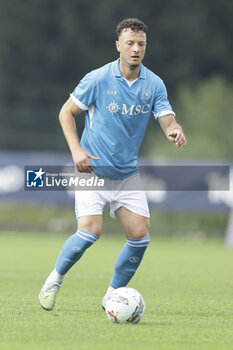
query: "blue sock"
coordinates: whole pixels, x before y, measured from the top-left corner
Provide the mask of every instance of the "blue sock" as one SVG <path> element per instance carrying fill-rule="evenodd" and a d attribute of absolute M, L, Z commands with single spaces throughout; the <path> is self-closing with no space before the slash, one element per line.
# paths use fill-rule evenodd
<path fill-rule="evenodd" d="M 97 235 L 78 229 L 76 233 L 69 237 L 64 244 L 60 253 L 57 259 L 55 267 L 56 271 L 61 275 L 64 275 L 81 257 L 84 253 L 86 249 L 90 247 L 99 238 Z"/>
<path fill-rule="evenodd" d="M 117 288 L 126 286 L 131 279 L 135 273 L 141 262 L 146 249 L 150 241 L 150 237 L 143 237 L 145 238 L 133 239 L 127 239 L 127 243 L 125 244 L 118 257 L 115 264 L 113 277 L 110 283 L 110 287 Z"/>

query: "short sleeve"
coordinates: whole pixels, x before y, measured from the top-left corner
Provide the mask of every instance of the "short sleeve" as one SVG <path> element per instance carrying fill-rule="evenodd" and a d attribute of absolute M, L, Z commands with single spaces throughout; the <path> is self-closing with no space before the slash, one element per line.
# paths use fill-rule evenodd
<path fill-rule="evenodd" d="M 88 72 L 88 74 L 84 76 L 84 78 L 80 81 L 78 85 L 70 95 L 70 96 L 73 101 L 80 109 L 84 110 L 88 110 L 91 105 L 95 104 L 96 98 L 96 87 L 95 80 L 92 74 Z"/>
<path fill-rule="evenodd" d="M 152 109 L 154 116 L 156 119 L 167 115 L 169 114 L 173 114 L 175 117 L 175 113 L 173 111 L 168 99 L 167 92 L 164 82 L 160 79 L 159 80 L 156 89 L 154 100 L 153 108 Z"/>

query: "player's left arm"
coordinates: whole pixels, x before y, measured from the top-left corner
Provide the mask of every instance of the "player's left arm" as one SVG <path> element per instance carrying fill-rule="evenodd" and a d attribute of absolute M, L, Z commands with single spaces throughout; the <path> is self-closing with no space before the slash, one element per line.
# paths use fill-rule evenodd
<path fill-rule="evenodd" d="M 159 123 L 161 127 L 169 141 L 173 141 L 176 145 L 176 147 L 183 147 L 185 146 L 187 142 L 181 126 L 176 122 L 174 115 L 170 114 L 163 117 L 159 118 L 158 119 Z"/>

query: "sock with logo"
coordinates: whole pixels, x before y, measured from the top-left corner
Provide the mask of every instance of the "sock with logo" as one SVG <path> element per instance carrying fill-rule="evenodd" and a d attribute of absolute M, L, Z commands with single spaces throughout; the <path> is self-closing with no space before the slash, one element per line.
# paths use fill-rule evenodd
<path fill-rule="evenodd" d="M 96 235 L 83 230 L 78 229 L 76 233 L 68 238 L 64 244 L 56 262 L 55 268 L 58 274 L 63 275 L 65 275 L 70 268 L 79 260 L 84 253 L 86 249 L 90 247 L 92 244 L 96 242 L 99 237 Z"/>
<path fill-rule="evenodd" d="M 133 239 L 127 239 L 127 242 L 122 249 L 116 261 L 114 268 L 114 273 L 110 285 L 111 287 L 116 288 L 126 286 L 131 279 L 135 273 L 141 262 L 144 255 L 146 249 L 150 241 L 150 237 L 143 237 L 145 238 Z"/>

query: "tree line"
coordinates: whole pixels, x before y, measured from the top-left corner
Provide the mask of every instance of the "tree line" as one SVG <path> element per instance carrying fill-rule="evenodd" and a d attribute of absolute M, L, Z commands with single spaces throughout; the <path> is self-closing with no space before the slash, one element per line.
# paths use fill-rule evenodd
<path fill-rule="evenodd" d="M 60 151 L 66 149 L 57 120 L 57 112 L 84 74 L 118 57 L 114 44 L 116 39 L 115 28 L 118 22 L 126 17 L 137 17 L 143 20 L 149 27 L 147 54 L 144 61 L 145 65 L 163 78 L 167 86 L 171 102 L 179 109 L 179 113 L 185 126 L 189 127 L 189 123 L 183 113 L 182 106 L 187 104 L 181 94 L 186 98 L 194 92 L 211 89 L 211 81 L 226 90 L 232 88 L 233 70 L 232 60 L 233 50 L 232 42 L 233 32 L 233 2 L 226 0 L 159 0 L 155 1 L 149 0 L 140 1 L 130 0 L 71 0 L 67 1 L 57 0 L 0 0 L 0 54 L 0 147 L 4 149 L 42 149 Z M 145 144 L 143 150 L 146 155 L 149 151 L 150 147 Z M 205 116 L 211 124 L 211 117 L 209 111 Z M 79 132 L 83 126 L 83 120 L 78 126 Z M 44 140 L 42 146 L 39 141 L 42 136 Z M 216 104 L 216 100 L 209 103 Z M 224 98 L 221 90 L 220 95 Z M 32 136 L 30 141 L 28 135 Z"/>

